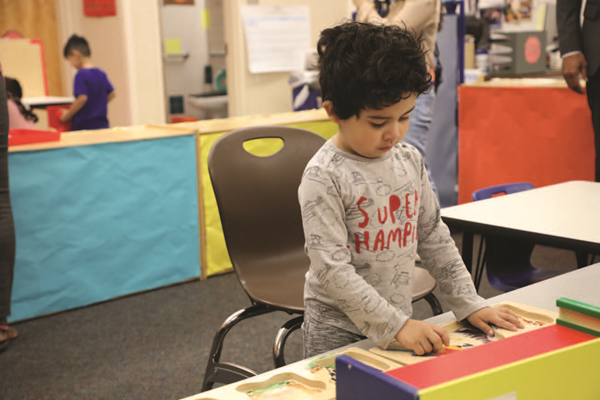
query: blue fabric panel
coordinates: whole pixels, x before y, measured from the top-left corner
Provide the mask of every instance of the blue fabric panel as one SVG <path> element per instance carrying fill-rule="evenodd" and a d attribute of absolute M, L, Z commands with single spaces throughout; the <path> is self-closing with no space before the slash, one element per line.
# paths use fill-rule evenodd
<path fill-rule="evenodd" d="M 9 153 L 9 163 L 11 196 L 15 221 L 17 245 L 11 321 L 87 305 L 119 296 L 182 281 L 200 275 L 196 153 L 194 135 L 171 138 L 64 148 L 43 151 Z"/>
<path fill-rule="evenodd" d="M 427 160 L 439 193 L 441 207 L 447 207 L 457 204 L 457 173 L 458 151 L 457 104 L 457 90 L 459 79 L 457 24 L 459 16 L 446 14 L 443 21 L 443 29 L 438 35 L 437 39 L 443 71 L 442 76 L 442 82 L 439 87 L 436 98 L 433 121 L 429 132 L 426 153 Z"/>
<path fill-rule="evenodd" d="M 346 355 L 342 355 L 336 357 L 336 400 L 343 400 L 385 399 L 406 400 L 414 400 L 418 399 L 418 389 L 410 385 L 392 377 L 376 369 L 366 365 Z"/>

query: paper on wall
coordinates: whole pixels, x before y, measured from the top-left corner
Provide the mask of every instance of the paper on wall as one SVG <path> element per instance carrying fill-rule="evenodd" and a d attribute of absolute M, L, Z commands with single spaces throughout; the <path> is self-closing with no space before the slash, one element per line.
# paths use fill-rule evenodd
<path fill-rule="evenodd" d="M 203 29 L 210 29 L 211 25 L 211 21 L 210 10 L 208 9 L 202 9 L 201 12 L 201 25 Z"/>
<path fill-rule="evenodd" d="M 310 46 L 310 11 L 308 6 L 247 6 L 242 6 L 242 16 L 245 30 L 249 67 L 251 73 L 283 72 L 304 69 L 304 62 L 306 54 Z"/>
<path fill-rule="evenodd" d="M 181 39 L 179 38 L 167 38 L 164 40 L 165 46 L 165 53 L 168 54 L 177 54 L 181 53 Z"/>

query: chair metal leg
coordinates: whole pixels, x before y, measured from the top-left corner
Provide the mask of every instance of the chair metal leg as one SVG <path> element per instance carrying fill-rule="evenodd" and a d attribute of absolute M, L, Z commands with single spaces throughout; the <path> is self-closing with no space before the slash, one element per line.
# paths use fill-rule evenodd
<path fill-rule="evenodd" d="M 593 261 L 593 257 L 590 261 L 589 254 L 582 252 L 576 252 L 575 254 L 576 256 L 578 268 L 582 268 L 591 264 L 591 261 Z"/>
<path fill-rule="evenodd" d="M 222 363 L 214 363 L 207 367 L 205 378 L 201 392 L 212 390 L 215 383 L 219 383 L 228 384 L 240 381 L 257 375 L 257 373 L 245 367 L 231 363 L 226 362 Z M 211 370 L 209 376 L 209 366 Z"/>
<path fill-rule="evenodd" d="M 486 252 L 484 249 L 485 237 L 482 235 L 480 239 L 480 242 L 477 259 L 474 272 L 473 279 L 476 291 L 478 292 L 481 283 L 483 272 L 485 265 Z M 483 250 L 483 254 L 482 253 Z"/>
<path fill-rule="evenodd" d="M 273 349 L 273 357 L 275 368 L 278 368 L 286 365 L 284 358 L 284 349 L 285 343 L 289 335 L 294 331 L 300 328 L 304 320 L 303 316 L 299 316 L 288 321 L 280 328 L 276 336 Z"/>
<path fill-rule="evenodd" d="M 246 319 L 275 311 L 263 304 L 258 304 L 238 311 L 227 318 L 218 330 L 214 338 L 205 373 L 201 392 L 212 389 L 215 382 L 228 384 L 257 375 L 255 372 L 247 368 L 230 363 L 219 363 L 223 346 L 224 338 L 231 328 L 241 321 Z"/>
<path fill-rule="evenodd" d="M 433 293 L 428 293 L 424 298 L 429 304 L 431 307 L 434 314 L 435 315 L 439 315 L 443 313 L 443 310 L 437 298 Z"/>
<path fill-rule="evenodd" d="M 462 246 L 462 257 L 466 267 L 471 274 L 472 268 L 473 244 L 473 240 L 474 236 L 472 232 L 467 231 L 463 231 Z"/>

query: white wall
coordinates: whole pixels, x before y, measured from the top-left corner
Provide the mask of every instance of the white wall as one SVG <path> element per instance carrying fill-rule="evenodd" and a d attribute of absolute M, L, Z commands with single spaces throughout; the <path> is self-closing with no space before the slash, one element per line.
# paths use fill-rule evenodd
<path fill-rule="evenodd" d="M 108 116 L 111 126 L 124 126 L 165 123 L 166 119 L 164 76 L 162 64 L 158 1 L 140 0 L 117 1 L 117 16 L 97 18 L 83 16 L 83 2 L 70 0 L 56 0 L 57 18 L 59 29 L 59 41 L 64 45 L 71 34 L 83 35 L 90 43 L 93 64 L 106 72 L 116 90 L 117 98 L 109 104 Z M 65 59 L 62 66 L 64 93 L 72 93 L 73 78 L 76 72 Z"/>
<path fill-rule="evenodd" d="M 288 83 L 289 73 L 251 74 L 248 69 L 246 47 L 240 8 L 245 4 L 272 6 L 276 5 L 285 6 L 306 5 L 310 7 L 311 30 L 311 43 L 315 49 L 321 29 L 338 24 L 351 16 L 351 12 L 354 8 L 352 0 L 224 0 L 225 38 L 228 52 L 226 61 L 227 69 L 229 104 L 229 116 L 236 116 L 258 114 L 267 114 L 292 111 L 292 100 L 291 89 Z"/>
<path fill-rule="evenodd" d="M 168 60 L 164 62 L 167 96 L 178 95 L 183 95 L 185 100 L 187 94 L 204 93 L 204 68 L 208 63 L 208 52 L 207 31 L 202 25 L 201 17 L 205 4 L 205 0 L 196 0 L 194 5 L 161 5 L 162 37 L 163 47 L 165 38 L 180 38 L 182 51 L 189 53 L 189 57 L 185 59 Z M 186 114 L 190 114 L 187 105 L 184 100 Z M 214 75 L 217 70 L 213 70 Z"/>
<path fill-rule="evenodd" d="M 160 124 L 166 122 L 167 111 L 166 106 L 164 73 L 162 59 L 160 24 L 160 15 L 157 1 L 142 0 L 117 1 L 123 13 L 125 21 L 124 26 L 125 42 L 127 57 L 127 67 L 128 71 L 131 115 L 131 125 L 150 124 Z"/>
<path fill-rule="evenodd" d="M 204 65 L 208 62 L 208 53 L 206 32 L 202 30 L 200 12 L 206 0 L 196 0 L 195 6 L 163 6 L 162 0 L 137 0 L 117 1 L 117 13 L 116 17 L 93 18 L 84 16 L 82 2 L 73 0 L 56 0 L 60 42 L 64 44 L 71 34 L 76 33 L 85 36 L 91 44 L 93 63 L 106 71 L 117 92 L 117 97 L 109 106 L 109 118 L 112 126 L 126 126 L 155 123 L 165 123 L 167 114 L 168 95 L 203 92 Z M 309 5 L 311 12 L 311 39 L 314 46 L 322 29 L 336 24 L 348 17 L 353 9 L 352 0 L 223 0 L 225 38 L 227 46 L 226 66 L 230 116 L 286 112 L 292 110 L 292 98 L 288 80 L 289 73 L 250 74 L 247 65 L 246 49 L 240 12 L 240 7 L 245 4 L 272 5 Z M 184 51 L 190 48 L 190 58 L 178 67 L 169 63 L 166 67 L 167 88 L 165 82 L 165 72 L 162 55 L 162 44 L 165 37 L 181 37 Z M 72 93 L 72 84 L 75 71 L 65 60 L 62 65 L 64 93 Z"/>

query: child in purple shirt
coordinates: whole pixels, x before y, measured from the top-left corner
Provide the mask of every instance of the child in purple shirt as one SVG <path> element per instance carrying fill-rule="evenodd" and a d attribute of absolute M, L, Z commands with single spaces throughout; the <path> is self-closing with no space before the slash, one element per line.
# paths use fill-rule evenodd
<path fill-rule="evenodd" d="M 93 66 L 90 59 L 91 53 L 88 43 L 85 38 L 72 34 L 64 48 L 64 56 L 78 71 L 74 80 L 74 95 L 76 99 L 69 109 L 64 111 L 61 117 L 62 122 L 72 121 L 72 131 L 109 128 L 109 123 L 107 117 L 107 105 L 115 96 L 115 90 L 104 72 L 100 69 Z"/>

